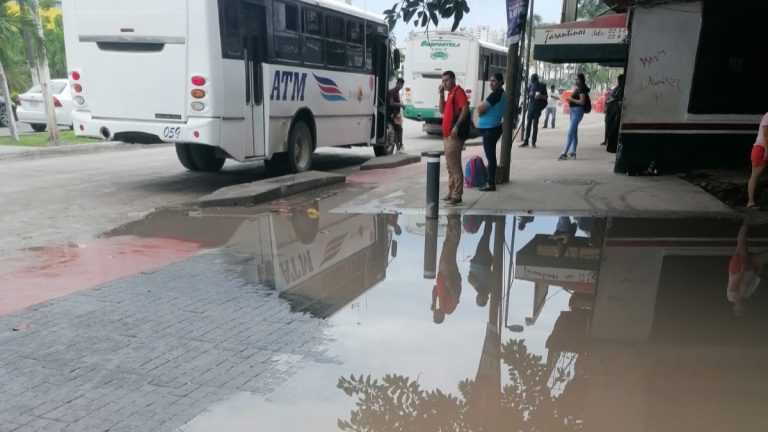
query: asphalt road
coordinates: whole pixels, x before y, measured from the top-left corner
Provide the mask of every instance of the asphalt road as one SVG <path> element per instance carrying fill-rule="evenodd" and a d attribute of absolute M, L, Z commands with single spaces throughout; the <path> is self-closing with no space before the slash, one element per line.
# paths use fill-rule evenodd
<path fill-rule="evenodd" d="M 139 218 L 157 208 L 178 205 L 191 202 L 222 187 L 259 180 L 268 177 L 264 165 L 260 162 L 245 164 L 229 161 L 220 173 L 196 173 L 185 170 L 179 163 L 172 147 L 165 147 L 41 159 L 0 161 L 0 239 L 0 255 L 28 248 L 70 243 L 84 243 L 103 232 Z M 313 161 L 313 169 L 335 171 L 353 168 L 373 157 L 373 150 L 369 148 L 349 149 L 319 149 Z M 406 126 L 404 140 L 407 150 L 415 152 L 441 144 L 440 139 L 420 133 L 420 124 L 409 122 Z"/>

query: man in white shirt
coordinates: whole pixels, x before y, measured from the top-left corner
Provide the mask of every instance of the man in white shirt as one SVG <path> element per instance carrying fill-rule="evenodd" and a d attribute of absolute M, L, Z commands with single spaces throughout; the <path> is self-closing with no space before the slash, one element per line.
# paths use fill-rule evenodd
<path fill-rule="evenodd" d="M 551 128 L 555 128 L 555 119 L 557 107 L 557 103 L 560 99 L 560 93 L 556 90 L 554 85 L 551 85 L 548 99 L 548 103 L 546 109 L 545 119 L 543 128 L 547 128 L 548 121 L 551 113 L 552 119 L 551 124 Z"/>

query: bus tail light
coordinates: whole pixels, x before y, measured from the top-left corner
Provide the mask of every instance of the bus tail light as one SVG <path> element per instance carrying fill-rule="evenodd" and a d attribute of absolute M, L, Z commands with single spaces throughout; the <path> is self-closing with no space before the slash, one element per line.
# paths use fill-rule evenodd
<path fill-rule="evenodd" d="M 83 97 L 81 96 L 76 96 L 74 99 L 75 103 L 78 105 L 84 105 L 85 103 L 85 101 Z"/>
<path fill-rule="evenodd" d="M 467 88 L 466 93 L 468 96 L 472 94 L 472 89 L 468 89 Z"/>
<path fill-rule="evenodd" d="M 205 91 L 204 91 L 200 89 L 195 89 L 191 91 L 191 96 L 196 99 L 200 99 L 204 98 L 206 94 Z"/>
<path fill-rule="evenodd" d="M 196 130 L 193 134 L 194 137 L 196 138 L 200 138 L 200 133 L 197 131 Z"/>
<path fill-rule="evenodd" d="M 81 85 L 79 84 L 74 84 L 73 89 L 75 93 L 81 93 L 83 89 Z"/>
<path fill-rule="evenodd" d="M 79 72 L 77 71 L 72 71 L 71 76 L 74 81 L 76 81 L 80 80 L 81 76 Z"/>
<path fill-rule="evenodd" d="M 199 112 L 204 110 L 205 109 L 205 105 L 201 102 L 193 102 L 191 105 L 191 107 L 194 111 L 198 111 Z"/>
<path fill-rule="evenodd" d="M 191 79 L 192 84 L 199 87 L 204 86 L 206 83 L 206 81 L 204 77 L 198 76 L 193 76 Z"/>
<path fill-rule="evenodd" d="M 59 99 L 55 97 L 53 97 L 54 104 L 56 108 L 61 108 L 62 106 L 62 105 Z"/>

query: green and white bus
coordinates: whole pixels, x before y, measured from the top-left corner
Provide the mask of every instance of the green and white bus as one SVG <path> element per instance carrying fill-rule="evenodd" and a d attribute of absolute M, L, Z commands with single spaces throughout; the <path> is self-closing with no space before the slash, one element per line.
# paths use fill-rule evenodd
<path fill-rule="evenodd" d="M 482 41 L 467 33 L 443 31 L 432 31 L 428 33 L 413 33 L 406 42 L 406 58 L 404 64 L 404 74 L 405 84 L 403 94 L 404 116 L 409 119 L 423 122 L 423 130 L 430 134 L 440 134 L 442 118 L 438 108 L 438 88 L 441 82 L 441 76 L 444 71 L 451 70 L 456 74 L 457 83 L 466 90 L 472 111 L 490 92 L 489 77 L 497 71 L 505 75 L 507 62 L 507 48 Z"/>

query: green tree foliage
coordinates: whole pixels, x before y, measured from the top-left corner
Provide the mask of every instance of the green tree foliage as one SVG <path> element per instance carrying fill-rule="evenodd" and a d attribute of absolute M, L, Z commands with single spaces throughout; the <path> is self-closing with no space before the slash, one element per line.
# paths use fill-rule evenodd
<path fill-rule="evenodd" d="M 383 13 L 389 24 L 390 30 L 394 28 L 397 22 L 401 20 L 407 23 L 413 22 L 415 27 L 426 27 L 427 29 L 432 25 L 436 27 L 441 19 L 453 19 L 452 31 L 455 31 L 459 26 L 464 15 L 471 12 L 466 0 L 401 0 L 393 5 L 391 9 L 386 9 Z"/>
<path fill-rule="evenodd" d="M 566 411 L 560 402 L 568 397 L 568 386 L 560 395 L 554 396 L 548 385 L 550 374 L 541 357 L 528 352 L 523 340 L 510 340 L 501 347 L 501 360 L 508 370 L 508 384 L 501 388 L 501 383 L 482 383 L 472 380 L 464 380 L 458 384 L 459 396 L 437 390 L 424 390 L 417 381 L 400 375 L 386 375 L 381 381 L 360 375 L 340 378 L 336 386 L 349 396 L 357 399 L 356 408 L 352 411 L 348 420 L 338 420 L 339 429 L 345 431 L 419 432 L 424 431 L 516 431 L 533 432 L 537 431 L 570 432 L 583 430 L 583 424 L 577 413 L 581 410 Z M 488 403 L 494 391 L 500 398 L 496 404 Z M 582 373 L 578 378 L 573 378 L 572 383 L 584 378 Z"/>
<path fill-rule="evenodd" d="M 585 20 L 594 18 L 603 14 L 610 9 L 600 0 L 579 0 L 577 8 L 577 20 Z"/>

